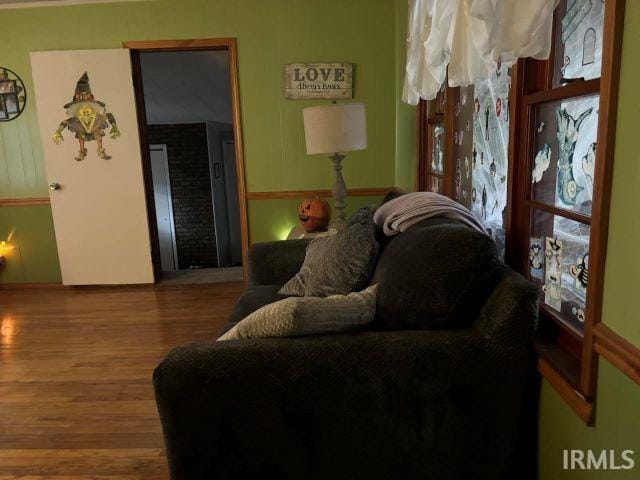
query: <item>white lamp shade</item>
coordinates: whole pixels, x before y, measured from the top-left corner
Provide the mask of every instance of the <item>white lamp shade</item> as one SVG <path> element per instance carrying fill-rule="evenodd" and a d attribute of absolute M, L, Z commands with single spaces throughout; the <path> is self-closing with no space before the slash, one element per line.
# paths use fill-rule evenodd
<path fill-rule="evenodd" d="M 359 103 L 350 103 L 348 104 L 336 104 L 308 107 L 303 109 L 303 114 L 307 154 L 326 154 L 366 149 L 367 145 L 365 104 Z"/>

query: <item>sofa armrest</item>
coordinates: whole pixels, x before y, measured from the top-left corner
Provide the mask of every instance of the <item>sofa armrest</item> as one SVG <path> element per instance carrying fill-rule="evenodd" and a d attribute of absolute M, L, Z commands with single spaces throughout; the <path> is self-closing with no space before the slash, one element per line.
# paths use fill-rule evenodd
<path fill-rule="evenodd" d="M 249 261 L 250 283 L 256 285 L 283 285 L 298 272 L 304 261 L 307 246 L 310 240 L 308 239 L 296 239 L 298 240 L 275 241 L 271 242 L 257 243 L 252 245 L 249 252 Z"/>
<path fill-rule="evenodd" d="M 496 348 L 474 329 L 455 331 L 372 332 L 295 338 L 231 341 L 175 348 L 154 371 L 154 383 L 172 479 L 227 478 L 345 479 L 350 478 L 451 478 L 513 478 L 505 472 L 515 446 L 529 355 L 525 350 L 518 352 Z"/>
<path fill-rule="evenodd" d="M 538 290 L 535 285 L 503 264 L 498 271 L 500 279 L 479 312 L 478 318 L 474 325 L 485 337 L 489 338 L 503 349 L 519 350 L 531 348 L 538 319 Z"/>

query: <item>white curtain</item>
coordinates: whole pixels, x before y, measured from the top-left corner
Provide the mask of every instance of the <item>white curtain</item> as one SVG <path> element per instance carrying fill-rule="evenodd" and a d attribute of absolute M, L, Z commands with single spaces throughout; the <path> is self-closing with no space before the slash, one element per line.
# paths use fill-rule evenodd
<path fill-rule="evenodd" d="M 409 0 L 406 73 L 403 91 L 403 101 L 416 106 L 420 98 L 430 100 L 434 98 L 448 74 L 448 84 L 453 87 L 471 85 L 476 79 L 485 78 L 495 69 L 497 62 L 512 64 L 519 58 L 530 57 L 537 59 L 545 59 L 549 56 L 552 40 L 553 11 L 559 0 Z"/>

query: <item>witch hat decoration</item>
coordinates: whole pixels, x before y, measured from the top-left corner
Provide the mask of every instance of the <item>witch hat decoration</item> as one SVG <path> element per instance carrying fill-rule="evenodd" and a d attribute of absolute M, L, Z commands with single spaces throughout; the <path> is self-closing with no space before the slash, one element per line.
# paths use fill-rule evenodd
<path fill-rule="evenodd" d="M 72 101 L 64 105 L 65 109 L 75 104 L 80 103 L 92 102 L 104 107 L 106 106 L 103 102 L 95 100 L 94 96 L 92 93 L 89 81 L 88 73 L 85 71 L 78 81 L 76 87 L 73 99 Z"/>

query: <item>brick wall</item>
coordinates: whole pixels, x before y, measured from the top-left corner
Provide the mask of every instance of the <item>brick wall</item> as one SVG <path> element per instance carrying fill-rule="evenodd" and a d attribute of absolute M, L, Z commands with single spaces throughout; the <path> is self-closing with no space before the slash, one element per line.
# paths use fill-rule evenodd
<path fill-rule="evenodd" d="M 166 144 L 167 148 L 174 216 L 178 261 L 181 269 L 218 267 L 217 258 L 214 216 L 212 201 L 206 129 L 206 123 L 192 124 L 148 125 L 147 130 L 149 144 Z"/>

